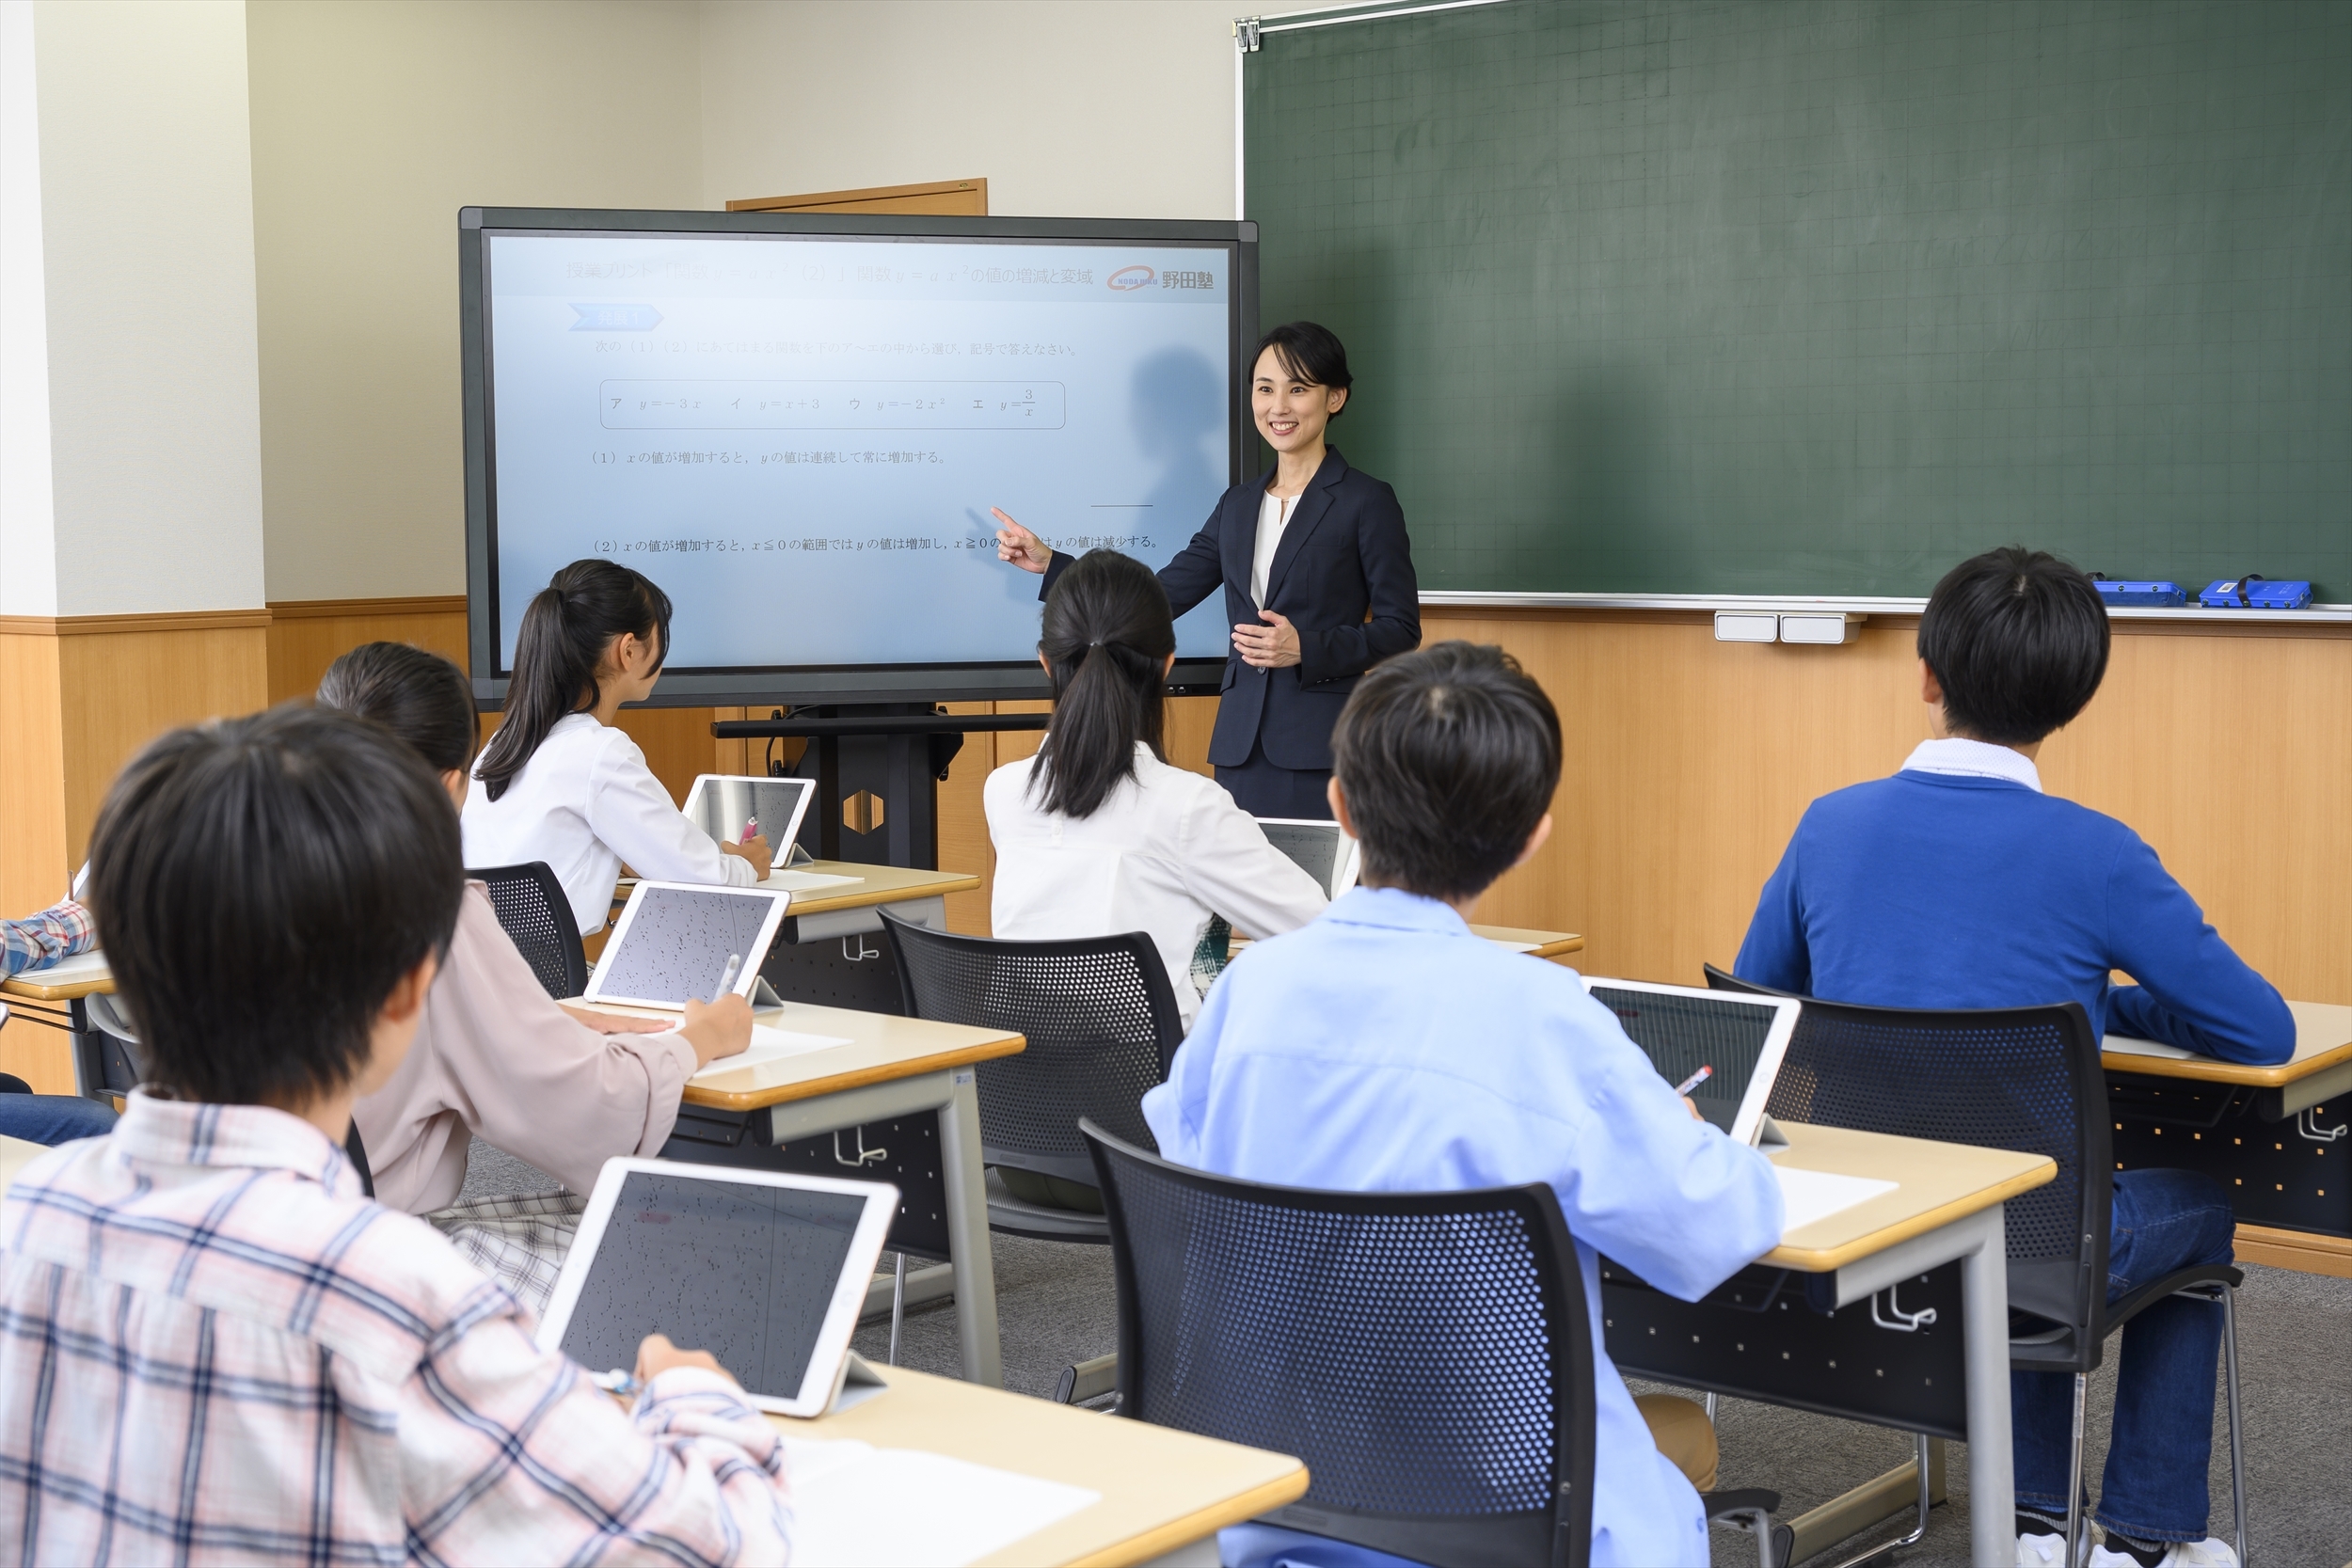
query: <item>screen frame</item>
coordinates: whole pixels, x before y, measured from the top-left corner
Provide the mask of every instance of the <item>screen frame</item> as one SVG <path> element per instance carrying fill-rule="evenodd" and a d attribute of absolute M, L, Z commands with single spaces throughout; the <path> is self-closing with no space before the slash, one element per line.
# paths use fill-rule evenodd
<path fill-rule="evenodd" d="M 695 235 L 776 235 L 864 241 L 1218 245 L 1232 253 L 1228 338 L 1234 378 L 1229 441 L 1229 485 L 1253 473 L 1258 442 L 1248 399 L 1239 394 L 1259 330 L 1258 225 L 1252 221 L 1098 219 L 464 207 L 458 224 L 462 409 L 464 441 L 469 667 L 476 705 L 485 712 L 504 707 L 510 673 L 501 669 L 495 501 L 495 442 L 486 240 L 494 234 L 674 233 Z M 1048 699 L 1051 686 L 1033 658 L 973 664 L 928 662 L 859 666 L 778 666 L 743 670 L 666 673 L 644 706 L 774 705 Z M 1180 658 L 1168 681 L 1170 695 L 1216 695 L 1221 690 L 1227 659 Z"/>
<path fill-rule="evenodd" d="M 787 1188 L 862 1196 L 864 1205 L 799 1390 L 788 1396 L 744 1388 L 748 1402 L 764 1412 L 805 1418 L 823 1415 L 842 1385 L 850 1346 L 901 1196 L 896 1185 L 827 1177 L 628 1157 L 613 1157 L 605 1161 L 582 1212 L 581 1221 L 534 1338 L 541 1349 L 557 1354 L 628 1175 L 642 1173 L 745 1185 Z"/>
<path fill-rule="evenodd" d="M 582 995 L 582 1001 L 633 1006 L 682 1014 L 684 1002 L 629 997 L 601 991 L 610 966 L 627 944 L 634 920 L 649 889 L 675 890 L 698 894 L 720 894 L 770 900 L 770 905 L 750 953 L 744 954 L 743 967 L 730 991 L 748 1000 L 761 976 L 761 969 L 787 910 L 790 897 L 789 890 L 753 886 L 640 879 L 634 885 L 622 913 L 602 950 Z"/>
<path fill-rule="evenodd" d="M 1802 1010 L 1801 1003 L 1793 998 L 1753 995 L 1699 988 L 1580 974 L 1587 995 L 1595 986 L 1673 996 L 1770 1006 L 1775 1014 L 1728 1136 L 1750 1147 L 1759 1147 L 1766 1125 L 1766 1107 Z"/>

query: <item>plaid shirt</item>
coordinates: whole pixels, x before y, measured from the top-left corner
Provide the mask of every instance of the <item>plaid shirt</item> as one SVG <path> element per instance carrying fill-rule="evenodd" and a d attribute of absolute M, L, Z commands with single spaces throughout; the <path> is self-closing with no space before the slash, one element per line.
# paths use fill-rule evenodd
<path fill-rule="evenodd" d="M 50 964 L 92 947 L 96 936 L 88 911 L 69 899 L 40 913 L 20 920 L 0 918 L 0 977 L 13 976 L 24 971 Z"/>
<path fill-rule="evenodd" d="M 628 1415 L 564 1356 L 535 1348 L 529 1315 L 508 1292 L 469 1267 L 431 1226 L 365 1200 L 341 1150 L 308 1123 L 266 1107 L 175 1104 L 135 1093 L 113 1135 L 60 1148 L 23 1170 L 0 1205 L 0 1560 L 40 1563 L 147 1561 L 333 1564 L 584 1562 L 783 1562 L 789 1526 L 778 1434 L 728 1381 L 695 1368 L 664 1371 Z"/>

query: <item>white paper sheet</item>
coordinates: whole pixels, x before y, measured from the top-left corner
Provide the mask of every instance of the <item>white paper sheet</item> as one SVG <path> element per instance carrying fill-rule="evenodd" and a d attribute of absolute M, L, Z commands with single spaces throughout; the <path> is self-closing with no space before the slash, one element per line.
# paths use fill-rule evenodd
<path fill-rule="evenodd" d="M 785 1438 L 786 1465 L 796 1517 L 794 1568 L 890 1568 L 961 1565 L 993 1553 L 1101 1500 L 1094 1491 L 918 1450 L 875 1448 L 861 1442 L 824 1442 Z"/>
<path fill-rule="evenodd" d="M 751 1043 L 742 1053 L 718 1058 L 696 1072 L 688 1082 L 698 1083 L 747 1068 L 852 1043 L 849 1037 L 806 1034 L 754 1024 Z"/>
<path fill-rule="evenodd" d="M 92 949 L 61 959 L 54 964 L 21 972 L 17 978 L 28 983 L 46 985 L 63 985 L 110 977 L 110 968 L 103 951 Z"/>
<path fill-rule="evenodd" d="M 1782 1187 L 1785 1208 L 1784 1237 L 1820 1220 L 1855 1206 L 1883 1194 L 1896 1190 L 1898 1182 L 1777 1165 L 1773 1166 Z"/>
<path fill-rule="evenodd" d="M 778 868 L 772 870 L 767 879 L 757 885 L 763 889 L 797 892 L 861 884 L 866 880 L 862 878 Z"/>

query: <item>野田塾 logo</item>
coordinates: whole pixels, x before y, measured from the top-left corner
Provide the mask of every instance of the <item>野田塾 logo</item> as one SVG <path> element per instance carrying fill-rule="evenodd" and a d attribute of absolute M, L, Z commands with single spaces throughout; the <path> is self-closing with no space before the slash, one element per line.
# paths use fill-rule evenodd
<path fill-rule="evenodd" d="M 1149 288 L 1156 277 L 1152 268 L 1144 264 L 1135 264 L 1114 271 L 1107 279 L 1107 287 L 1115 291 L 1126 292 Z"/>

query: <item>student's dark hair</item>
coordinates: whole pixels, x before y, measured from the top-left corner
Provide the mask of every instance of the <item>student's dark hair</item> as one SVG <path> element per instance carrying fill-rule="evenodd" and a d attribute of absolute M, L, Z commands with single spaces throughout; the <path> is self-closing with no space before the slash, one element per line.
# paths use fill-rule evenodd
<path fill-rule="evenodd" d="M 1344 390 L 1353 385 L 1343 345 L 1335 334 L 1318 324 L 1302 321 L 1280 325 L 1263 333 L 1250 357 L 1248 373 L 1254 377 L 1256 365 L 1269 348 L 1274 349 L 1279 363 L 1293 376 L 1307 383 Z M 1345 412 L 1344 404 L 1330 417 L 1337 418 Z"/>
<path fill-rule="evenodd" d="M 2105 607 L 2090 578 L 2054 555 L 2011 546 L 1986 552 L 1956 565 L 1938 582 L 1918 625 L 1916 647 L 1944 692 L 1947 725 L 1958 736 L 2003 745 L 2030 744 L 2070 722 L 2093 697 L 2103 679 L 2110 652 L 2110 627 Z"/>
<path fill-rule="evenodd" d="M 412 748 L 435 772 L 463 771 L 472 760 L 479 741 L 476 713 L 468 680 L 453 662 L 443 657 L 404 642 L 375 641 L 353 648 L 331 663 L 321 681 L 314 699 L 320 706 L 353 714 L 383 727 Z"/>
<path fill-rule="evenodd" d="M 560 719 L 594 707 L 597 700 L 596 673 L 609 643 L 624 633 L 656 641 L 656 670 L 670 653 L 672 604 L 665 593 L 637 571 L 608 562 L 589 558 L 563 567 L 527 607 L 520 625 L 504 720 L 485 749 L 476 771 L 492 801 L 500 799 Z"/>
<path fill-rule="evenodd" d="M 1165 659 L 1176 649 L 1170 603 L 1153 570 L 1116 551 L 1096 548 L 1082 557 L 1060 575 L 1044 604 L 1040 649 L 1051 667 L 1055 709 L 1028 784 L 1045 811 L 1081 819 L 1091 816 L 1121 781 L 1135 776 L 1135 745 L 1140 740 L 1164 760 Z"/>
<path fill-rule="evenodd" d="M 1340 717 L 1332 737 L 1336 772 L 1361 849 L 1363 881 L 1439 898 L 1461 898 L 1479 894 L 1516 863 L 1555 793 L 1562 767 L 1562 730 L 1553 705 L 1540 686 L 1499 647 L 1450 641 L 1391 657 L 1361 677 Z"/>
<path fill-rule="evenodd" d="M 119 990 L 142 1040 L 146 1087 L 163 1097 L 197 1102 L 295 1105 L 340 1090 L 366 1065 L 373 1022 L 398 981 L 426 957 L 447 952 L 464 884 L 457 816 L 420 756 L 376 725 L 340 712 L 289 703 L 256 715 L 175 730 L 148 746 L 119 776 L 100 812 L 90 847 L 90 891 L 97 929 Z"/>

